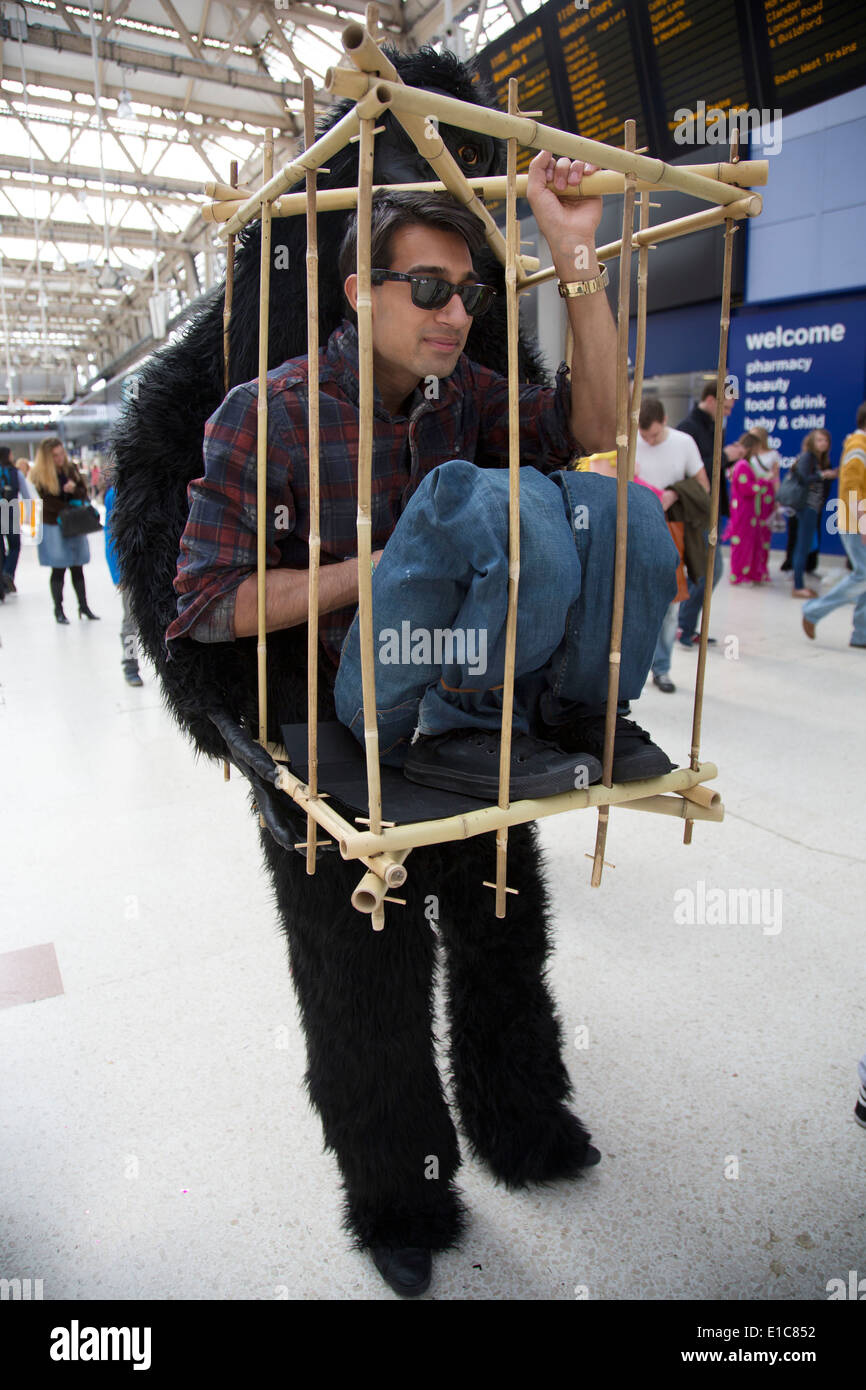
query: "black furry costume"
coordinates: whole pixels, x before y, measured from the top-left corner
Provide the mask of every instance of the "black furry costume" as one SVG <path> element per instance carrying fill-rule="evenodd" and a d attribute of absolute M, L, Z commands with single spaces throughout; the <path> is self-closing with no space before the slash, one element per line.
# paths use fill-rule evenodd
<path fill-rule="evenodd" d="M 302 855 L 286 847 L 305 838 L 306 819 L 272 784 L 273 763 L 248 737 L 257 730 L 255 638 L 211 645 L 180 638 L 168 660 L 163 635 L 177 613 L 173 582 L 187 507 L 186 485 L 202 473 L 203 425 L 223 400 L 222 327 L 223 291 L 220 287 L 192 320 L 181 342 L 165 347 L 148 362 L 115 436 L 116 492 L 113 527 L 122 573 L 144 647 L 158 669 L 168 708 L 202 754 L 231 758 L 249 778 L 269 826 L 260 836 L 287 937 L 308 1051 L 307 1086 L 343 1175 L 346 1195 L 345 1225 L 357 1244 L 446 1248 L 457 1242 L 466 1214 L 453 1182 L 461 1154 L 434 1058 L 431 1013 L 436 938 L 424 913 L 427 897 L 436 895 L 449 1005 L 451 1082 L 463 1129 L 473 1151 L 508 1185 L 575 1175 L 582 1167 L 589 1135 L 564 1104 L 571 1087 L 561 1056 L 560 1030 L 545 981 L 548 907 L 532 825 L 510 829 L 509 884 L 519 889 L 502 921 L 494 916 L 494 893 L 481 882 L 494 876 L 494 836 L 413 850 L 403 908 L 392 908 L 384 931 L 376 934 L 350 903 L 360 865 L 325 852 L 310 878 Z M 272 245 L 288 247 L 288 268 L 271 273 L 269 368 L 306 352 L 305 219 L 275 219 Z M 238 239 L 231 333 L 231 384 L 257 376 L 260 223 L 255 222 Z M 306 626 L 268 634 L 268 738 L 281 742 L 278 725 L 306 720 Z M 389 54 L 407 84 L 440 89 L 465 101 L 490 101 L 454 56 L 425 49 L 413 55 Z M 323 345 L 344 316 L 343 293 L 333 269 L 349 212 L 319 214 L 320 341 Z M 430 179 L 431 172 L 389 113 L 386 135 L 376 137 L 376 183 Z M 468 175 L 498 172 L 504 159 L 499 143 L 443 124 L 439 131 Z M 465 351 L 472 360 L 505 371 L 504 294 L 489 313 L 473 325 Z M 331 158 L 321 188 L 357 182 L 357 144 Z M 333 719 L 333 670 L 320 658 L 320 719 Z M 521 341 L 521 376 L 531 382 L 545 379 L 534 346 Z M 503 270 L 486 249 L 475 259 L 480 279 L 503 287 Z M 320 129 L 330 126 L 352 106 L 346 101 L 334 106 Z"/>

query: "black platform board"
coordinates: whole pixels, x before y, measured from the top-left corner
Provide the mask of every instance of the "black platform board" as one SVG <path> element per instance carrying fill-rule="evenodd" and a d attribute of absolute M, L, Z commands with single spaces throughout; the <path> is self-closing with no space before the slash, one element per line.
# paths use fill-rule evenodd
<path fill-rule="evenodd" d="M 318 789 L 364 815 L 369 815 L 365 758 L 361 747 L 350 732 L 337 721 L 318 724 Z M 382 818 L 400 824 L 445 818 L 488 806 L 495 803 L 413 783 L 398 769 L 380 765 Z M 282 724 L 280 728 L 292 772 L 306 782 L 308 765 L 308 724 Z"/>

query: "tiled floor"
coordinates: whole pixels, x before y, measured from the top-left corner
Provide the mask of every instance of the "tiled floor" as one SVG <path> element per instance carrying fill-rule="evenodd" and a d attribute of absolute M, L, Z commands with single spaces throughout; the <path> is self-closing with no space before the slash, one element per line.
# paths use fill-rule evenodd
<path fill-rule="evenodd" d="M 555 905 L 557 948 L 551 972 L 581 1113 L 604 1156 L 583 1181 L 514 1196 L 499 1188 L 469 1159 L 460 1176 L 474 1219 L 464 1248 L 437 1259 L 430 1296 L 447 1299 L 826 1298 L 827 1281 L 864 1266 L 866 1135 L 853 1121 L 857 1059 L 866 1046 L 863 961 L 864 886 L 863 722 L 866 652 L 849 650 L 850 608 L 829 617 L 809 644 L 774 555 L 774 583 L 762 590 L 718 589 L 701 746 L 718 767 L 727 813 L 724 825 L 698 824 L 688 849 L 676 820 L 621 811 L 612 815 L 603 888 L 588 888 L 595 815 L 577 812 L 545 822 L 542 831 Z M 100 623 L 79 622 L 68 591 L 69 628 L 54 625 L 45 573 L 27 547 L 18 571 L 19 594 L 0 607 L 0 739 L 3 751 L 3 882 L 0 968 L 17 966 L 17 984 L 0 975 L 0 1086 L 4 1139 L 0 1152 L 0 1276 L 42 1279 L 45 1298 L 394 1298 L 365 1257 L 349 1252 L 339 1226 L 337 1176 L 301 1087 L 304 1059 L 284 950 L 242 781 L 196 759 L 163 710 L 150 670 L 141 691 L 121 680 L 120 609 L 97 540 L 86 584 Z M 634 713 L 679 762 L 687 760 L 695 654 L 675 650 L 673 696 L 649 688 Z M 738 889 L 764 891 L 750 923 L 730 921 Z"/>

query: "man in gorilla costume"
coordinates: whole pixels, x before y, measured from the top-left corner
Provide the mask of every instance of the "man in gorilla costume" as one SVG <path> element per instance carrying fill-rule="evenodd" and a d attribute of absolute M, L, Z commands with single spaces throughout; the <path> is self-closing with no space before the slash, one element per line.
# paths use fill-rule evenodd
<path fill-rule="evenodd" d="M 339 1165 L 345 1190 L 344 1224 L 358 1248 L 370 1248 L 385 1279 L 402 1294 L 420 1293 L 429 1284 L 430 1252 L 455 1246 L 467 1220 L 455 1181 L 461 1153 L 433 1053 L 432 1002 L 437 943 L 424 909 L 430 893 L 436 897 L 449 1021 L 450 1079 L 464 1134 L 474 1154 L 511 1188 L 574 1176 L 599 1157 L 583 1124 L 565 1105 L 572 1088 L 561 1054 L 561 1033 L 545 977 L 549 905 L 532 824 L 510 829 L 509 882 L 514 889 L 504 921 L 495 917 L 493 893 L 481 884 L 493 874 L 492 836 L 413 850 L 403 906 L 380 934 L 350 906 L 359 866 L 323 849 L 312 878 L 294 845 L 306 837 L 306 820 L 273 783 L 275 765 L 253 738 L 257 727 L 255 638 L 209 643 L 181 637 L 166 648 L 165 632 L 177 616 L 175 577 L 180 538 L 188 517 L 187 485 L 202 474 L 203 425 L 223 402 L 222 289 L 194 317 L 182 339 L 158 352 L 147 364 L 115 436 L 116 492 L 113 527 L 124 580 L 145 649 L 157 667 L 168 707 L 202 754 L 232 761 L 252 783 L 255 808 L 267 821 L 260 838 L 287 938 L 307 1048 L 307 1088 Z M 269 368 L 306 353 L 305 230 L 303 217 L 273 222 L 273 245 L 289 248 L 271 275 Z M 280 743 L 279 725 L 306 720 L 306 626 L 297 626 L 268 634 L 268 738 Z M 238 239 L 231 332 L 230 377 L 232 387 L 256 377 L 260 226 L 256 221 Z M 413 55 L 389 54 L 406 84 L 435 88 L 466 101 L 490 101 L 455 57 L 425 49 Z M 334 272 L 349 213 L 319 214 L 320 341 L 323 346 L 345 315 L 342 282 Z M 375 183 L 421 181 L 432 175 L 390 114 L 375 142 Z M 504 295 L 500 293 L 490 313 L 474 322 L 465 350 L 472 361 L 502 372 L 505 367 Z M 440 124 L 440 133 L 468 176 L 500 171 L 503 150 L 488 138 Z M 321 187 L 352 185 L 357 179 L 357 144 L 333 157 Z M 334 720 L 334 671 L 320 649 L 320 720 Z M 503 269 L 486 249 L 474 258 L 478 279 L 502 289 Z M 535 384 L 545 380 L 536 349 L 521 341 L 521 378 Z M 322 128 L 332 126 L 352 103 L 332 107 Z"/>

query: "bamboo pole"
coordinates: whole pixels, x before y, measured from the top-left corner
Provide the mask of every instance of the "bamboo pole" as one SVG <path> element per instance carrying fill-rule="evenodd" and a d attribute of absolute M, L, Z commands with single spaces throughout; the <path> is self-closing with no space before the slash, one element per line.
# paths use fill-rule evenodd
<path fill-rule="evenodd" d="M 748 218 L 760 215 L 763 201 L 759 195 L 755 194 L 729 205 L 705 210 L 647 228 L 633 236 L 631 245 L 641 248 L 655 245 L 664 241 L 717 225 L 730 219 Z M 554 268 L 547 267 L 524 278 L 520 283 L 519 290 L 524 291 L 556 277 Z M 621 239 L 598 248 L 597 257 L 600 262 L 616 259 L 621 253 Z"/>
<path fill-rule="evenodd" d="M 601 170 L 585 177 L 578 188 L 569 188 L 556 195 L 565 200 L 591 196 L 622 195 L 626 178 L 615 171 Z M 214 196 L 214 201 L 201 207 L 200 212 L 205 221 L 219 224 L 227 221 L 242 207 L 244 199 L 253 195 L 245 191 L 242 197 L 229 192 Z M 321 211 L 344 210 L 356 206 L 357 188 L 327 189 L 319 192 L 319 207 Z M 478 196 L 490 201 L 505 199 L 507 178 L 498 176 L 468 178 L 467 183 Z M 276 218 L 303 214 L 305 207 L 305 193 L 286 193 L 274 201 L 273 213 Z M 449 190 L 442 181 L 406 182 L 399 185 L 401 191 L 441 192 Z M 521 174 L 517 176 L 517 198 L 526 197 L 527 175 Z M 638 191 L 669 192 L 639 180 L 636 185 Z M 676 166 L 685 169 L 717 168 L 727 170 L 728 165 L 707 166 Z M 374 192 L 390 189 L 395 185 L 374 185 Z M 743 180 L 735 182 L 737 187 L 748 188 Z M 766 184 L 766 177 L 754 179 L 756 183 Z M 756 210 L 748 215 L 757 215 L 761 207 L 757 203 Z M 724 182 L 734 185 L 734 179 L 724 178 Z M 741 167 L 746 168 L 750 163 L 745 161 Z M 226 189 L 227 185 L 217 185 L 221 189 Z M 206 189 L 217 186 L 210 183 Z M 767 162 L 755 161 L 751 165 Z"/>
<path fill-rule="evenodd" d="M 627 560 L 629 419 L 628 350 L 631 260 L 635 197 L 634 180 L 627 178 L 624 197 L 622 247 L 619 271 L 616 370 L 616 411 L 617 489 L 615 563 L 603 764 L 603 784 L 612 787 L 613 750 L 619 693 L 626 564 Z M 599 809 L 596 843 L 591 879 L 592 887 L 601 884 L 610 806 L 602 805 Z M 636 122 L 628 119 L 625 123 L 625 146 L 627 152 L 634 150 L 636 143 Z"/>
<path fill-rule="evenodd" d="M 309 811 L 336 842 L 344 859 L 357 859 L 383 878 L 389 888 L 400 887 L 407 879 L 407 869 L 394 858 L 398 852 L 422 845 L 464 839 L 493 831 L 501 824 L 514 825 L 565 812 L 592 808 L 604 800 L 615 806 L 656 794 L 673 793 L 683 796 L 719 776 L 715 764 L 702 763 L 697 770 L 677 769 L 660 777 L 632 783 L 617 784 L 611 789 L 598 785 L 546 798 L 511 803 L 506 811 L 494 805 L 455 816 L 385 828 L 378 838 L 360 830 L 329 806 L 321 793 L 316 799 L 310 797 L 307 784 L 287 767 L 279 766 L 275 785 L 305 811 Z"/>
<path fill-rule="evenodd" d="M 358 566 L 359 628 L 365 736 L 364 743 L 366 761 L 370 833 L 377 836 L 381 831 L 381 794 L 375 682 L 372 587 L 372 519 L 371 504 L 373 437 L 373 357 L 371 279 L 371 214 L 375 118 L 362 118 L 360 124 L 357 236 L 357 310 L 359 357 L 359 420 L 357 532 Z"/>
<path fill-rule="evenodd" d="M 719 348 L 716 383 L 716 404 L 708 552 L 705 579 L 695 693 L 690 758 L 690 766 L 695 767 L 699 763 L 703 699 L 716 548 L 718 544 L 718 521 L 722 466 L 722 450 L 727 352 L 730 317 L 733 239 L 736 229 L 734 222 L 728 219 L 725 224 L 725 230 Z M 692 822 L 687 820 L 684 830 L 684 844 L 691 843 Z"/>
<path fill-rule="evenodd" d="M 233 300 L 235 237 L 230 235 L 227 242 L 227 250 L 223 319 L 224 390 L 227 395 L 230 388 L 230 326 Z M 238 173 L 238 161 L 232 161 L 230 167 L 230 178 L 232 186 L 236 184 Z"/>
<path fill-rule="evenodd" d="M 312 146 L 268 180 L 245 201 L 221 231 L 223 236 L 237 233 L 250 221 L 259 216 L 261 208 L 264 204 L 273 200 L 306 175 L 307 169 L 317 169 L 326 163 L 328 158 L 339 152 L 358 131 L 360 118 L 356 107 L 318 139 Z"/>
<path fill-rule="evenodd" d="M 519 232 L 515 181 L 516 175 L 517 141 L 509 138 L 507 146 L 506 246 L 505 277 L 507 321 L 508 437 L 509 463 L 509 557 L 507 591 L 506 638 L 502 701 L 498 805 L 504 809 L 508 807 L 510 795 L 510 772 L 520 559 L 520 472 L 518 349 L 519 310 L 517 294 L 517 257 Z M 506 912 L 506 890 L 508 827 L 499 827 L 496 833 L 495 915 L 503 919 Z M 513 116 L 518 110 L 517 78 L 510 78 L 508 86 L 508 110 Z"/>
<path fill-rule="evenodd" d="M 216 181 L 209 181 L 204 184 L 204 192 L 205 196 L 215 201 L 232 200 L 241 201 L 253 195 L 254 190 L 247 186 L 241 186 L 237 184 L 237 161 L 232 161 L 230 182 L 228 184 Z"/>
<path fill-rule="evenodd" d="M 266 542 L 268 416 L 267 385 L 269 334 L 269 298 L 271 255 L 271 208 L 265 202 L 262 206 L 260 279 L 258 383 L 257 406 L 257 625 L 259 740 L 264 743 L 267 738 L 267 648 L 266 625 Z M 269 128 L 265 134 L 263 160 L 263 179 L 266 184 L 271 177 L 273 160 L 273 132 Z"/>
<path fill-rule="evenodd" d="M 628 480 L 632 481 L 635 476 L 636 450 L 642 394 L 646 341 L 647 285 L 649 246 L 641 242 L 638 259 L 635 358 L 631 397 L 627 471 Z M 641 232 L 647 228 L 649 215 L 649 193 L 645 189 L 640 196 L 640 206 L 639 223 Z"/>
<path fill-rule="evenodd" d="M 642 811 L 676 817 L 682 819 L 694 819 L 721 823 L 724 819 L 724 809 L 722 805 L 708 806 L 701 804 L 690 804 L 680 796 L 675 797 L 671 796 L 657 795 L 621 803 L 621 809 Z"/>
<path fill-rule="evenodd" d="M 614 784 L 611 789 L 600 784 L 544 798 L 513 801 L 506 810 L 495 804 L 454 816 L 385 828 L 379 836 L 347 825 L 344 834 L 333 832 L 343 859 L 370 857 L 431 844 L 462 840 L 493 831 L 502 826 L 520 824 L 568 811 L 597 807 L 606 803 L 612 806 L 658 794 L 681 791 L 717 777 L 718 769 L 714 764 L 704 763 L 696 770 L 681 768 L 659 777 L 636 782 Z M 304 784 L 281 768 L 277 785 L 291 794 L 302 805 L 306 800 Z M 319 815 L 322 804 L 320 800 L 313 810 L 321 824 L 326 823 Z M 331 824 L 335 824 L 334 812 L 330 814 Z"/>
<path fill-rule="evenodd" d="M 317 735 L 318 731 L 318 656 L 320 556 L 321 552 L 319 450 L 320 445 L 319 378 L 319 321 L 317 210 L 316 170 L 308 169 L 306 173 L 306 268 L 307 290 L 309 484 L 310 490 L 308 622 L 307 664 L 308 668 L 308 781 L 311 797 L 318 795 Z M 315 141 L 315 110 L 312 78 L 305 76 L 303 82 L 305 148 L 309 148 Z M 313 816 L 307 815 L 306 870 L 308 875 L 315 875 L 317 824 Z"/>
<path fill-rule="evenodd" d="M 734 202 L 741 196 L 742 190 L 723 181 L 667 164 L 662 160 L 565 132 L 528 117 L 514 116 L 425 89 L 415 88 L 389 80 L 376 81 L 370 78 L 367 92 L 375 92 L 384 109 L 391 109 L 401 122 L 406 114 L 433 117 L 454 125 L 502 139 L 516 137 L 522 145 L 595 164 L 644 181 L 654 189 L 666 188 L 679 191 L 713 204 Z"/>
<path fill-rule="evenodd" d="M 482 223 L 487 245 L 504 266 L 506 259 L 505 240 L 490 212 L 480 200 L 460 167 L 429 120 L 427 110 L 414 110 L 395 109 L 394 114 L 421 154 L 436 172 L 451 194 L 477 216 Z M 368 75 L 383 73 L 389 77 L 391 86 L 400 91 L 406 90 L 396 70 L 362 25 L 350 22 L 344 29 L 342 35 L 344 50 L 360 70 Z M 521 275 L 526 271 L 521 264 Z"/>
<path fill-rule="evenodd" d="M 223 319 L 223 387 L 226 395 L 230 388 L 230 330 L 233 300 L 234 272 L 235 239 L 233 235 L 227 240 Z M 235 159 L 230 165 L 230 189 L 237 185 L 238 163 Z M 230 780 L 230 763 L 226 757 L 223 761 L 223 777 L 226 782 Z"/>
<path fill-rule="evenodd" d="M 716 790 L 700 785 L 683 791 L 679 794 L 687 800 L 705 807 L 714 807 L 721 804 L 721 794 Z"/>

